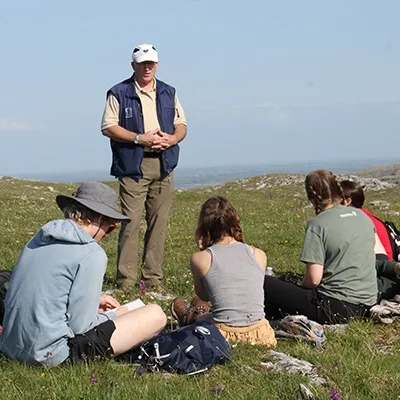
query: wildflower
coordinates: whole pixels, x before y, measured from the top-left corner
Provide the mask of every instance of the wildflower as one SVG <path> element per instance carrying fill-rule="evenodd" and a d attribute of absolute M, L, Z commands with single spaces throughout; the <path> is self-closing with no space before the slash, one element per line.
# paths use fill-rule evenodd
<path fill-rule="evenodd" d="M 97 382 L 97 379 L 95 375 L 93 374 L 91 374 L 90 377 L 90 381 L 93 385 L 94 384 Z"/>
<path fill-rule="evenodd" d="M 333 389 L 332 391 L 331 389 L 330 395 L 330 399 L 333 400 L 343 400 L 341 396 L 340 391 L 339 389 Z"/>
<path fill-rule="evenodd" d="M 143 291 L 141 292 L 145 291 L 145 283 L 143 279 L 141 279 L 139 285 L 140 291 Z"/>

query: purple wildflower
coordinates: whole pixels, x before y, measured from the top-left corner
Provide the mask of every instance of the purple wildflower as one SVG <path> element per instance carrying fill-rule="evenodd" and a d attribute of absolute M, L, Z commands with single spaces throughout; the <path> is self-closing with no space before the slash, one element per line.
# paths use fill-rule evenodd
<path fill-rule="evenodd" d="M 141 292 L 145 291 L 145 283 L 143 279 L 141 279 L 139 285 L 140 291 L 143 291 Z"/>
<path fill-rule="evenodd" d="M 93 374 L 91 374 L 90 377 L 90 381 L 93 385 L 94 384 L 97 382 L 97 379 L 95 375 Z"/>
<path fill-rule="evenodd" d="M 212 392 L 215 393 L 220 393 L 224 391 L 225 389 L 225 387 L 221 386 L 213 386 L 211 389 Z"/>
<path fill-rule="evenodd" d="M 339 389 L 332 389 L 330 393 L 330 399 L 333 400 L 343 400 L 341 396 L 340 391 Z"/>

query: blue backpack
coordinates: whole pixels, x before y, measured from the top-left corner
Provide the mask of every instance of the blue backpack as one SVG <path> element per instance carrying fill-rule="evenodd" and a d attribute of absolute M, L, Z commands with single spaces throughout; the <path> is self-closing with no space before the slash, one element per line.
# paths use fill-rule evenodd
<path fill-rule="evenodd" d="M 190 375 L 206 371 L 211 367 L 217 364 L 223 363 L 230 359 L 231 355 L 230 347 L 228 343 L 214 324 L 204 321 L 200 321 L 171 332 L 163 332 L 149 341 L 144 343 L 139 349 L 130 354 L 130 361 L 142 365 L 136 373 L 140 375 L 147 371 L 153 371 L 162 370 L 175 373 Z"/>

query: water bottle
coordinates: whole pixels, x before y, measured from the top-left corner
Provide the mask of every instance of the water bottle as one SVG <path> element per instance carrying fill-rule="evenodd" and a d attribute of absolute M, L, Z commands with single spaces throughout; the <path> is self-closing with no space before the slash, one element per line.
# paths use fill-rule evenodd
<path fill-rule="evenodd" d="M 267 267 L 265 274 L 265 275 L 270 276 L 275 276 L 274 271 L 273 273 L 273 268 L 271 267 Z"/>

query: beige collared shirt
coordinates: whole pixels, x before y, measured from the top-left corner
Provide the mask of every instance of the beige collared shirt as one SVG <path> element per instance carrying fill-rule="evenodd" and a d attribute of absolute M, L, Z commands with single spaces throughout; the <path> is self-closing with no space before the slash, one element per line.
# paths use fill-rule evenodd
<path fill-rule="evenodd" d="M 156 81 L 154 81 L 153 89 L 147 92 L 141 89 L 137 82 L 135 80 L 135 88 L 141 102 L 142 108 L 144 127 L 145 132 L 160 128 L 157 116 L 156 99 Z M 114 95 L 110 94 L 107 98 L 102 120 L 101 130 L 104 130 L 108 128 L 119 124 L 119 103 Z M 174 126 L 181 124 L 187 125 L 184 111 L 176 94 L 175 97 L 175 111 Z"/>

